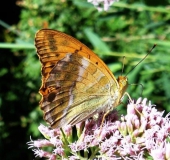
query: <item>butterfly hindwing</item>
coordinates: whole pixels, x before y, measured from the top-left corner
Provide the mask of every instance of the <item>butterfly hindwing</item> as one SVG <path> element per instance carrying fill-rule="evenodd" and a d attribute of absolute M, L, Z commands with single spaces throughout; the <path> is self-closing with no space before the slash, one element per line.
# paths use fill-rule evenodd
<path fill-rule="evenodd" d="M 48 93 L 48 96 L 53 98 L 44 97 L 42 102 L 41 107 L 45 114 L 44 118 L 53 126 L 61 126 L 65 124 L 69 124 L 73 125 L 81 121 L 90 117 L 94 114 L 105 108 L 107 109 L 106 105 L 110 105 L 108 101 L 110 96 L 109 92 L 111 85 L 108 78 L 104 74 L 101 70 L 96 67 L 93 63 L 86 58 L 81 56 L 76 53 L 68 53 L 62 60 L 58 61 L 50 73 L 48 79 L 46 80 L 45 87 L 50 91 L 49 87 L 52 91 Z M 103 84 L 107 84 L 104 87 Z M 50 99 L 48 103 L 47 102 L 48 99 Z"/>

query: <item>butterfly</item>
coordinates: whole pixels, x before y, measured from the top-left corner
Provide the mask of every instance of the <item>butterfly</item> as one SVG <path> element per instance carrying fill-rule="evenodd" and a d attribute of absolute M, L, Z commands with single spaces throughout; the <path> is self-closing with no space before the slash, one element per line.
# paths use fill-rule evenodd
<path fill-rule="evenodd" d="M 40 104 L 41 109 L 43 112 L 45 121 L 49 123 L 52 128 L 60 128 L 66 125 L 74 125 L 85 120 L 94 116 L 95 114 L 103 112 L 107 114 L 120 104 L 123 96 L 128 85 L 128 81 L 126 76 L 119 76 L 117 80 L 105 63 L 92 51 L 86 46 L 82 43 L 76 39 L 66 34 L 56 30 L 48 29 L 41 29 L 36 33 L 35 40 L 35 44 L 37 51 L 42 67 L 41 71 L 42 75 L 42 83 L 41 87 L 39 91 L 42 97 Z"/>

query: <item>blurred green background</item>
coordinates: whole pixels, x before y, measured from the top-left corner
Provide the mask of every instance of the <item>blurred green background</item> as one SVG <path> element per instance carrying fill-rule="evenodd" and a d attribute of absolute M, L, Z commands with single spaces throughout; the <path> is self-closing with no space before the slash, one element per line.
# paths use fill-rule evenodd
<path fill-rule="evenodd" d="M 121 75 L 123 55 L 127 57 L 124 61 L 125 67 L 123 73 L 124 76 L 133 68 L 156 42 L 157 46 L 144 61 L 128 74 L 129 84 L 142 84 L 143 88 L 142 97 L 145 97 L 152 101 L 160 111 L 166 110 L 166 113 L 170 111 L 170 4 L 170 0 L 142 0 L 138 1 L 130 0 L 123 0 L 113 4 L 107 12 L 98 12 L 96 8 L 85 0 L 21 0 L 15 1 L 6 1 L 6 4 L 1 4 L 0 25 L 0 159 L 6 160 L 17 159 L 21 159 L 30 160 L 35 159 L 33 153 L 26 144 L 30 140 L 30 136 L 34 139 L 42 138 L 37 129 L 38 125 L 43 122 L 42 113 L 39 108 L 40 95 L 37 93 L 41 85 L 40 64 L 34 45 L 34 41 L 35 33 L 40 29 L 46 27 L 62 31 L 78 39 L 85 44 L 101 57 L 110 68 L 116 77 Z M 142 89 L 140 85 L 137 85 L 128 87 L 128 92 L 133 99 L 140 97 Z M 117 108 L 121 113 L 125 113 L 127 100 L 124 100 L 125 105 Z"/>

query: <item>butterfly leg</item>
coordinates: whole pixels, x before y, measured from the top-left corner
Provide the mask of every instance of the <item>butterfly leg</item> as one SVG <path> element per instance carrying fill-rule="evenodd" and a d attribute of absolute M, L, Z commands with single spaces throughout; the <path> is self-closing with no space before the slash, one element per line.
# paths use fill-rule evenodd
<path fill-rule="evenodd" d="M 100 126 L 99 136 L 101 133 L 104 121 L 106 117 L 110 112 L 110 110 L 108 110 L 103 116 Z"/>
<path fill-rule="evenodd" d="M 128 97 L 130 102 L 132 102 L 132 100 L 128 92 L 125 92 L 121 99 L 122 102 L 122 98 L 123 99 L 126 94 L 127 96 Z"/>
<path fill-rule="evenodd" d="M 133 102 L 130 96 L 126 91 L 124 94 L 125 95 L 127 95 L 129 99 L 129 100 L 132 104 Z M 134 106 L 134 108 L 139 115 L 143 116 L 141 112 Z M 123 95 L 123 97 L 124 97 L 124 96 Z"/>

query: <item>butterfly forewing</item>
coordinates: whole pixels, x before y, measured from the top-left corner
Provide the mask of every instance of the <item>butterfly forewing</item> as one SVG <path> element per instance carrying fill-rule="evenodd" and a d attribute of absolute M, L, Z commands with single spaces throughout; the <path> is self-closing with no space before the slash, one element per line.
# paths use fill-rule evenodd
<path fill-rule="evenodd" d="M 117 105 L 120 101 L 121 96 L 119 93 L 120 88 L 117 81 L 111 72 L 102 60 L 93 53 L 90 49 L 80 42 L 72 37 L 61 32 L 53 30 L 48 29 L 44 29 L 37 32 L 35 40 L 35 43 L 40 60 L 42 64 L 42 85 L 40 91 L 42 98 L 41 103 L 40 101 L 41 108 L 44 112 L 44 119 L 53 127 L 60 127 L 64 125 L 69 124 L 74 125 L 92 116 L 96 113 L 109 110 Z"/>
<path fill-rule="evenodd" d="M 80 54 L 84 57 L 88 58 L 99 66 L 99 68 L 102 68 L 103 70 L 107 70 L 106 75 L 108 74 L 109 75 L 114 79 L 115 79 L 113 75 L 109 69 L 102 60 L 87 47 L 83 44 L 74 38 L 66 34 L 55 30 L 47 29 L 43 29 L 39 31 L 38 31 L 35 38 L 35 43 L 37 50 L 39 56 L 43 67 L 42 73 L 45 79 L 48 75 L 50 71 L 58 61 L 65 57 L 65 54 L 68 53 L 76 53 Z"/>

